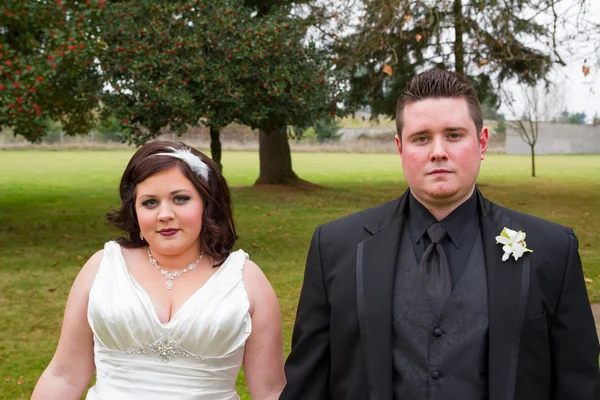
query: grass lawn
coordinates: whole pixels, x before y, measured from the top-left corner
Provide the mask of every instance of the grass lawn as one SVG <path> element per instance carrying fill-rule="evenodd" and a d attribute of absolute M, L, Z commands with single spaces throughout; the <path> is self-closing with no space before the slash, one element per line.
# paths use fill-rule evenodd
<path fill-rule="evenodd" d="M 64 305 L 73 279 L 88 257 L 118 234 L 104 220 L 103 215 L 118 204 L 117 185 L 132 151 L 82 152 L 2 151 L 0 158 L 0 399 L 29 398 L 36 381 L 54 352 L 61 324 Z M 302 177 L 326 188 L 310 192 L 291 189 L 250 187 L 258 173 L 258 153 L 226 152 L 223 156 L 226 177 L 232 188 L 237 226 L 240 239 L 235 248 L 244 248 L 265 272 L 278 294 L 283 317 L 286 353 L 289 349 L 292 328 L 308 245 L 313 231 L 320 224 L 397 197 L 406 189 L 398 157 L 391 155 L 298 153 L 293 155 L 294 170 Z M 526 156 L 490 155 L 484 162 L 479 180 L 480 188 L 487 197 L 503 205 L 573 227 L 577 234 L 590 297 L 596 302 L 600 299 L 600 156 L 542 156 L 537 158 L 538 178 L 529 178 L 530 159 Z M 250 399 L 241 378 L 237 388 L 244 399 Z"/>

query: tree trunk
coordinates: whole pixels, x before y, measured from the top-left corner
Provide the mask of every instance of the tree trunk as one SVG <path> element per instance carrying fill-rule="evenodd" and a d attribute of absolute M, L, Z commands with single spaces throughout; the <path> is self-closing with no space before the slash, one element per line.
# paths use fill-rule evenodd
<path fill-rule="evenodd" d="M 284 121 L 279 121 L 273 123 L 268 131 L 261 129 L 259 131 L 259 149 L 260 171 L 259 176 L 255 184 L 294 185 L 298 184 L 301 181 L 292 169 L 291 152 L 286 131 L 286 125 Z"/>
<path fill-rule="evenodd" d="M 210 128 L 210 132 L 211 144 L 210 142 L 211 156 L 212 160 L 216 163 L 218 167 L 221 172 L 223 171 L 223 167 L 221 163 L 221 152 L 220 131 L 215 128 L 211 126 Z"/>
<path fill-rule="evenodd" d="M 453 9 L 454 18 L 455 36 L 454 48 L 455 62 L 455 68 L 456 74 L 461 76 L 465 76 L 464 65 L 464 49 L 463 38 L 462 38 L 464 30 L 463 25 L 462 0 L 454 0 Z"/>
<path fill-rule="evenodd" d="M 532 172 L 532 177 L 536 177 L 535 168 L 535 154 L 534 145 L 530 145 L 531 153 Z"/>

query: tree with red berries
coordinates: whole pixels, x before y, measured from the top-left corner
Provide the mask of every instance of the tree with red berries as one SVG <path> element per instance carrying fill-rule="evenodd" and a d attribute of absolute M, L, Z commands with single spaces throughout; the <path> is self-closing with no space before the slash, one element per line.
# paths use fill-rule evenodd
<path fill-rule="evenodd" d="M 94 121 L 92 111 L 97 107 L 99 94 L 102 84 L 95 58 L 98 52 L 95 26 L 103 12 L 104 0 L 90 0 L 86 2 L 64 1 L 6 0 L 0 14 L 0 129 L 11 128 L 15 135 L 20 135 L 33 142 L 45 135 L 46 121 L 61 121 L 65 132 L 71 135 L 88 132 Z"/>
<path fill-rule="evenodd" d="M 333 76 L 325 52 L 306 40 L 306 22 L 281 1 L 256 3 L 251 0 L 174 0 L 166 3 L 155 0 L 134 0 L 111 1 L 105 5 L 103 0 L 42 2 L 33 0 L 11 0 L 4 10 L 0 22 L 0 126 L 14 129 L 14 133 L 34 141 L 44 134 L 46 121 L 61 121 L 67 134 L 86 133 L 95 121 L 93 111 L 102 101 L 102 113 L 118 118 L 130 141 L 140 144 L 154 137 L 167 127 L 179 133 L 201 124 L 210 127 L 214 160 L 220 165 L 219 133 L 221 128 L 234 120 L 260 130 L 260 175 L 256 183 L 294 184 L 301 182 L 292 169 L 286 126 L 310 125 L 315 119 L 330 118 L 339 113 L 340 89 Z"/>
<path fill-rule="evenodd" d="M 287 8 L 281 7 L 266 15 L 258 16 L 240 0 L 220 0 L 172 1 L 167 2 L 149 1 L 124 1 L 112 3 L 101 29 L 102 54 L 100 60 L 105 80 L 114 90 L 103 96 L 104 111 L 119 117 L 132 142 L 142 143 L 157 135 L 164 126 L 182 134 L 191 126 L 202 124 L 211 127 L 211 133 L 217 136 L 222 127 L 235 120 L 260 130 L 260 154 L 261 174 L 257 183 L 294 184 L 300 182 L 292 169 L 286 129 L 289 124 L 299 125 L 310 123 L 313 118 L 337 113 L 335 82 L 331 78 L 324 53 L 311 44 L 303 43 L 305 32 L 303 22 L 292 16 Z M 213 157 L 218 163 L 221 156 L 213 151 Z"/>

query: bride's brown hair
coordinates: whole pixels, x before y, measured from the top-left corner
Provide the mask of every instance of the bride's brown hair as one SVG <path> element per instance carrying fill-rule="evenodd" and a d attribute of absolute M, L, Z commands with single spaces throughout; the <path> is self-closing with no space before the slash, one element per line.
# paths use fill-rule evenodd
<path fill-rule="evenodd" d="M 202 153 L 180 142 L 158 141 L 152 141 L 139 148 L 129 162 L 123 174 L 119 187 L 121 206 L 119 210 L 114 210 L 106 214 L 107 220 L 127 234 L 118 238 L 117 243 L 126 248 L 140 248 L 148 244 L 140 238 L 140 230 L 135 209 L 136 188 L 138 184 L 153 175 L 164 170 L 177 166 L 198 191 L 204 203 L 204 212 L 202 218 L 202 228 L 200 234 L 200 249 L 206 255 L 211 257 L 216 261 L 216 265 L 220 265 L 230 253 L 238 237 L 236 233 L 233 218 L 231 198 L 228 186 L 217 166 L 211 159 Z M 156 155 L 160 153 L 171 153 L 170 147 L 177 149 L 188 149 L 203 162 L 208 165 L 209 171 L 207 180 L 196 174 L 183 160 L 167 155 Z"/>

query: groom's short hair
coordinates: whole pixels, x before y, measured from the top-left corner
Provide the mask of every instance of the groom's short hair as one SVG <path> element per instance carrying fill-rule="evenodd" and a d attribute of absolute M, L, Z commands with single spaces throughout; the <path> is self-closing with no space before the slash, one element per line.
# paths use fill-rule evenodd
<path fill-rule="evenodd" d="M 403 112 L 406 105 L 412 103 L 423 100 L 433 98 L 464 98 L 468 105 L 470 115 L 475 124 L 477 134 L 480 133 L 483 127 L 483 115 L 482 108 L 475 90 L 467 79 L 452 72 L 436 68 L 421 73 L 410 79 L 406 85 L 397 103 L 396 114 L 397 133 L 401 140 L 403 124 Z"/>

